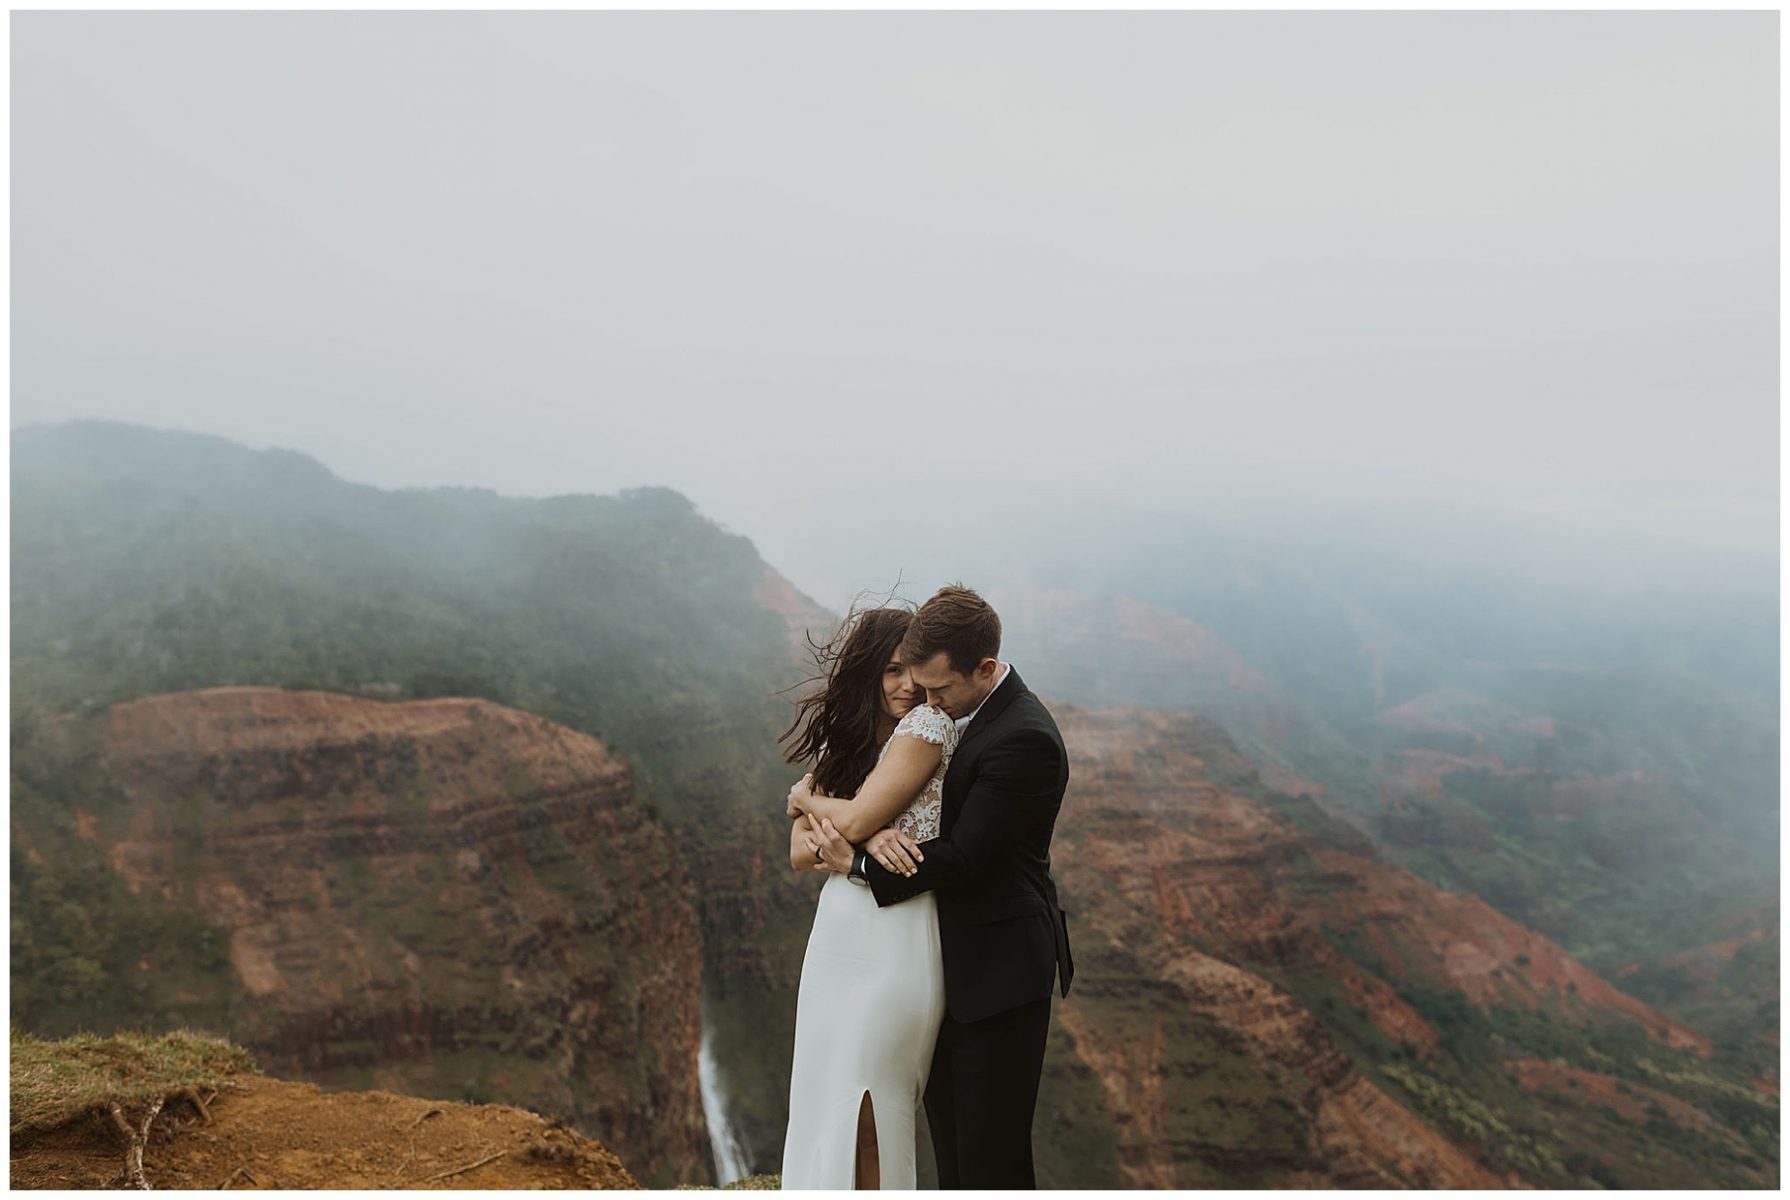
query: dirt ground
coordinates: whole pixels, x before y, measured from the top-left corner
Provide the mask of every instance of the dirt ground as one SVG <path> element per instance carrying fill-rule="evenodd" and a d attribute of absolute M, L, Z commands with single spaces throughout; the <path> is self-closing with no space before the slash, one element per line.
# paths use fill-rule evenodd
<path fill-rule="evenodd" d="M 557 1121 L 512 1107 L 426 1100 L 379 1091 L 323 1093 L 314 1085 L 254 1076 L 238 1076 L 239 1090 L 225 1090 L 209 1102 L 210 1124 L 185 1100 L 170 1101 L 153 1123 L 144 1156 L 146 1180 L 156 1189 L 328 1188 L 631 1189 L 640 1186 L 612 1153 Z M 94 1117 L 44 1132 L 13 1137 L 10 1182 L 14 1188 L 103 1188 L 123 1185 L 123 1137 L 109 1121 Z"/>

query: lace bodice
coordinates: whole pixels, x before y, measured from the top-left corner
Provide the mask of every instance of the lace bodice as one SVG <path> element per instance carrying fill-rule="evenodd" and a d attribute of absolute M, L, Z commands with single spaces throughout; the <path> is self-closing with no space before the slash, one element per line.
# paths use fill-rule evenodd
<path fill-rule="evenodd" d="M 941 710 L 929 705 L 917 705 L 903 716 L 879 752 L 879 763 L 896 736 L 913 736 L 943 747 L 941 759 L 931 778 L 913 802 L 892 821 L 891 825 L 917 841 L 925 841 L 939 836 L 942 805 L 942 782 L 958 740 L 958 731 L 953 720 Z"/>

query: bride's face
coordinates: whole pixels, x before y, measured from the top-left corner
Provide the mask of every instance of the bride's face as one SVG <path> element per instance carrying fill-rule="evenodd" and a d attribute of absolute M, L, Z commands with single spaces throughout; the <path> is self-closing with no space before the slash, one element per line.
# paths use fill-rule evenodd
<path fill-rule="evenodd" d="M 881 677 L 882 705 L 885 714 L 897 720 L 904 716 L 918 701 L 921 690 L 914 681 L 910 669 L 896 658 L 892 656 L 885 666 Z"/>

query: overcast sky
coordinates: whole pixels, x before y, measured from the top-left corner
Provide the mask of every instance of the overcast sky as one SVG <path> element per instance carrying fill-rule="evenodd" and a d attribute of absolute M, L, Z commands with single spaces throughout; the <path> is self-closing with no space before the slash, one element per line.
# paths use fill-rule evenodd
<path fill-rule="evenodd" d="M 528 496 L 663 483 L 681 490 L 802 582 L 825 577 L 824 542 L 943 512 L 961 522 L 993 494 L 1203 511 L 1262 497 L 1481 504 L 1773 553 L 1777 543 L 1777 15 L 1773 13 L 21 13 L 13 14 L 13 423 L 103 416 L 305 450 L 348 479 L 386 486 L 470 484 Z"/>

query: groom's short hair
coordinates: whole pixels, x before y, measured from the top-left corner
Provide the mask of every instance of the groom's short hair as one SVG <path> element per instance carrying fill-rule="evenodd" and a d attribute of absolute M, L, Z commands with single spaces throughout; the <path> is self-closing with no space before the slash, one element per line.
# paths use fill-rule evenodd
<path fill-rule="evenodd" d="M 975 591 L 959 584 L 951 584 L 943 587 L 918 608 L 898 651 L 899 660 L 911 666 L 925 663 L 942 650 L 946 653 L 951 670 L 963 675 L 969 675 L 984 658 L 998 657 L 1001 643 L 1001 622 L 994 609 Z"/>

